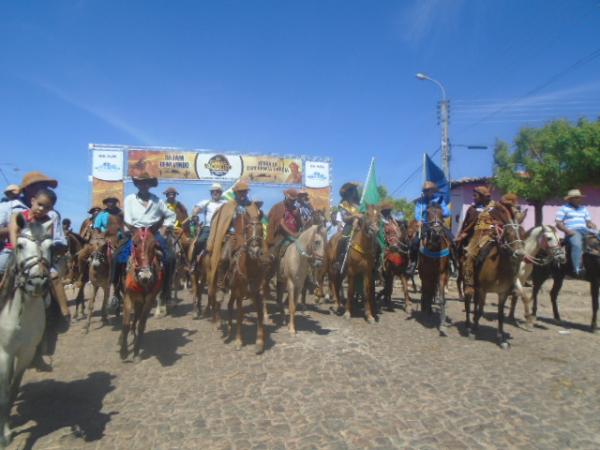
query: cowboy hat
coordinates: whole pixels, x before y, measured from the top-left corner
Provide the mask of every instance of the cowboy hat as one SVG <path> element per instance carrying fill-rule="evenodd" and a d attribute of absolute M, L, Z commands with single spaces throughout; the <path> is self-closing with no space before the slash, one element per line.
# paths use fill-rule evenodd
<path fill-rule="evenodd" d="M 16 195 L 18 195 L 20 192 L 20 187 L 14 184 L 10 184 L 5 188 L 3 192 L 6 193 L 12 193 Z"/>
<path fill-rule="evenodd" d="M 489 189 L 485 186 L 478 186 L 473 189 L 474 192 L 486 197 L 490 197 L 491 195 L 491 193 Z"/>
<path fill-rule="evenodd" d="M 93 206 L 88 210 L 88 214 L 93 214 L 93 213 L 101 210 L 102 208 L 98 206 Z"/>
<path fill-rule="evenodd" d="M 235 192 L 242 191 L 247 191 L 250 189 L 248 183 L 244 181 L 240 181 L 236 183 L 232 190 Z"/>
<path fill-rule="evenodd" d="M 422 189 L 423 191 L 428 190 L 437 190 L 438 188 L 437 184 L 434 182 L 430 181 L 426 181 L 423 185 Z"/>
<path fill-rule="evenodd" d="M 299 194 L 300 193 L 296 190 L 292 188 L 288 189 L 283 192 L 285 197 L 292 200 L 296 200 Z"/>
<path fill-rule="evenodd" d="M 214 191 L 223 191 L 221 184 L 217 183 L 213 183 L 211 186 L 209 191 L 211 192 Z"/>
<path fill-rule="evenodd" d="M 158 180 L 156 177 L 152 176 L 146 172 L 144 172 L 138 176 L 132 176 L 132 180 L 134 184 L 141 182 L 150 182 L 150 186 L 155 188 L 158 184 Z"/>
<path fill-rule="evenodd" d="M 340 196 L 342 196 L 346 194 L 349 191 L 354 188 L 354 189 L 358 188 L 359 184 L 355 182 L 347 182 L 342 185 L 339 192 Z"/>
<path fill-rule="evenodd" d="M 386 210 L 392 210 L 394 209 L 394 205 L 391 201 L 387 200 L 385 200 L 380 203 L 379 208 L 381 211 Z"/>
<path fill-rule="evenodd" d="M 165 195 L 172 193 L 179 195 L 178 191 L 173 187 L 169 187 L 162 193 Z"/>
<path fill-rule="evenodd" d="M 50 188 L 55 189 L 58 185 L 57 180 L 49 178 L 41 172 L 36 171 L 34 172 L 30 172 L 24 175 L 21 184 L 21 188 L 22 190 L 34 184 L 39 183 L 43 183 L 47 184 Z"/>
<path fill-rule="evenodd" d="M 513 206 L 517 206 L 519 201 L 518 197 L 516 194 L 512 193 L 508 193 L 504 195 L 500 198 L 500 203 L 507 205 Z"/>
<path fill-rule="evenodd" d="M 108 202 L 112 201 L 116 203 L 120 203 L 119 199 L 113 196 L 111 196 L 104 198 L 102 201 L 102 203 L 106 205 Z"/>
<path fill-rule="evenodd" d="M 585 197 L 585 195 L 581 193 L 582 192 L 578 189 L 571 189 L 573 190 L 569 190 L 567 194 L 564 198 L 564 199 L 568 201 L 571 198 L 581 198 Z"/>
<path fill-rule="evenodd" d="M 298 190 L 298 196 L 304 196 L 308 197 L 309 196 L 309 192 L 305 189 L 302 189 Z"/>

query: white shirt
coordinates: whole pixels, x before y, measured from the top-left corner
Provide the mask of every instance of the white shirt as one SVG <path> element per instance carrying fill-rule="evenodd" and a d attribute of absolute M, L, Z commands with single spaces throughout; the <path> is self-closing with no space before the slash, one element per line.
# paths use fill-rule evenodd
<path fill-rule="evenodd" d="M 228 201 L 222 198 L 217 201 L 211 199 L 198 202 L 194 207 L 197 208 L 204 214 L 203 226 L 207 226 L 210 227 L 211 222 L 214 215 L 217 211 L 224 204 Z"/>
<path fill-rule="evenodd" d="M 22 199 L 14 199 L 0 204 L 0 227 L 8 227 L 10 223 L 13 214 L 25 211 L 29 209 L 25 204 Z M 57 210 L 52 210 L 47 213 L 53 222 L 53 242 L 63 245 L 67 245 L 67 241 L 64 235 L 61 223 L 61 217 Z"/>
<path fill-rule="evenodd" d="M 155 224 L 164 218 L 163 226 L 174 226 L 176 219 L 175 213 L 168 208 L 165 203 L 154 194 L 150 194 L 146 207 L 143 202 L 136 194 L 130 194 L 125 198 L 124 205 L 124 222 L 137 228 L 145 227 L 146 228 Z"/>

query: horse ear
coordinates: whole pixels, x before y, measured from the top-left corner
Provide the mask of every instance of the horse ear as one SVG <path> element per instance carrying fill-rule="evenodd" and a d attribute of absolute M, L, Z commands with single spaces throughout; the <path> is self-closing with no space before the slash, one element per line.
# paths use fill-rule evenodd
<path fill-rule="evenodd" d="M 520 211 L 517 216 L 517 220 L 519 224 L 522 224 L 524 221 L 527 215 L 529 210 L 527 209 L 523 210 L 525 211 Z"/>

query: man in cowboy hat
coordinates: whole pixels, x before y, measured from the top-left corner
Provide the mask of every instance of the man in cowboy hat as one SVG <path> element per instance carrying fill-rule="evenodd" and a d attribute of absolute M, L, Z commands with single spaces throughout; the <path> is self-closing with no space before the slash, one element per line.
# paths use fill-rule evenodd
<path fill-rule="evenodd" d="M 588 210 L 582 203 L 584 196 L 579 189 L 571 189 L 564 198 L 567 203 L 560 208 L 556 214 L 556 224 L 557 228 L 565 233 L 566 240 L 570 246 L 570 253 L 572 266 L 575 276 L 581 278 L 585 277 L 582 258 L 584 249 L 584 238 L 587 234 L 592 233 L 597 234 L 597 226 L 592 222 L 590 214 Z"/>
<path fill-rule="evenodd" d="M 87 212 L 89 216 L 83 221 L 81 225 L 79 234 L 85 242 L 89 242 L 92 237 L 94 226 L 95 220 L 97 216 L 102 210 L 101 206 L 94 205 Z"/>
<path fill-rule="evenodd" d="M 97 214 L 95 218 L 93 228 L 103 233 L 107 233 L 115 236 L 121 231 L 123 219 L 123 212 L 119 206 L 119 199 L 113 196 L 105 197 L 102 202 L 105 207 L 102 211 Z M 117 229 L 113 230 L 112 229 L 115 225 Z M 112 227 L 111 224 L 115 224 Z"/>
<path fill-rule="evenodd" d="M 170 209 L 175 213 L 177 219 L 174 224 L 174 228 L 180 229 L 182 228 L 188 217 L 187 209 L 183 203 L 177 201 L 178 191 L 173 187 L 168 187 L 163 193 L 166 197 L 166 206 Z"/>
<path fill-rule="evenodd" d="M 310 199 L 308 191 L 304 189 L 298 191 L 296 204 L 301 220 L 301 228 L 304 229 L 307 225 L 311 223 L 314 211 L 314 209 L 310 202 Z"/>
<path fill-rule="evenodd" d="M 460 248 L 465 247 L 468 243 L 474 232 L 474 229 L 479 215 L 491 201 L 491 191 L 485 186 L 478 186 L 473 189 L 473 203 L 467 210 L 457 238 L 456 239 L 456 245 Z"/>
<path fill-rule="evenodd" d="M 384 248 L 382 249 L 384 252 L 391 248 L 396 248 L 396 252 L 399 243 L 398 238 L 400 234 L 400 229 L 398 224 L 392 215 L 394 204 L 389 200 L 383 200 L 380 205 L 381 219 L 383 226 Z"/>
<path fill-rule="evenodd" d="M 434 203 L 439 205 L 442 209 L 443 219 L 449 218 L 451 213 L 447 204 L 442 195 L 439 194 L 437 184 L 431 181 L 426 181 L 423 186 L 422 191 L 422 195 L 416 203 L 415 210 L 415 218 L 420 225 L 427 222 L 427 211 L 430 204 Z"/>
<path fill-rule="evenodd" d="M 206 199 L 196 203 L 192 211 L 192 217 L 195 217 L 202 213 L 202 226 L 194 247 L 192 255 L 190 255 L 190 260 L 194 262 L 195 255 L 204 250 L 210 233 L 212 220 L 215 214 L 223 205 L 227 203 L 227 200 L 222 197 L 223 189 L 219 183 L 213 183 L 210 188 L 210 199 Z"/>
<path fill-rule="evenodd" d="M 225 275 L 227 271 L 232 250 L 230 237 L 234 231 L 232 228 L 232 221 L 239 214 L 247 213 L 256 220 L 260 220 L 260 210 L 248 199 L 249 187 L 247 181 L 239 180 L 233 188 L 234 198 L 223 205 L 215 212 L 211 222 L 210 233 L 207 242 L 206 249 L 210 256 L 210 269 L 208 275 L 208 293 L 209 297 L 217 294 L 221 297 L 217 301 L 222 301 L 226 290 L 225 281 Z"/>
<path fill-rule="evenodd" d="M 271 255 L 275 260 L 275 267 L 278 267 L 278 262 L 291 242 L 293 242 L 299 235 L 302 222 L 299 211 L 297 207 L 298 193 L 295 189 L 288 189 L 284 191 L 284 200 L 273 206 L 270 211 L 268 220 L 270 225 L 268 231 L 267 244 L 270 250 Z"/>
<path fill-rule="evenodd" d="M 0 201 L 1 202 L 7 202 L 18 199 L 18 198 L 20 194 L 20 190 L 19 186 L 14 184 L 10 184 L 4 189 L 3 194 L 4 192 L 4 196 Z"/>
<path fill-rule="evenodd" d="M 346 182 L 341 187 L 339 193 L 342 200 L 338 206 L 338 213 L 336 218 L 337 222 L 343 224 L 342 235 L 336 243 L 334 241 L 335 249 L 335 253 L 337 256 L 335 264 L 340 270 L 348 247 L 353 227 L 357 224 L 357 220 L 363 217 L 359 209 L 360 197 L 358 190 L 359 184 L 354 182 Z"/>

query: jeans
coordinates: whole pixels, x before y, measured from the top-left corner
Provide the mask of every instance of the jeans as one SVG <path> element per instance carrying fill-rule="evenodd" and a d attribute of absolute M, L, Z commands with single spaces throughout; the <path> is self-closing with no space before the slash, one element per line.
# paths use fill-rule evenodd
<path fill-rule="evenodd" d="M 0 251 L 0 275 L 4 273 L 8 267 L 10 262 L 13 257 L 13 251 L 6 248 L 5 248 Z"/>
<path fill-rule="evenodd" d="M 583 239 L 587 231 L 582 229 L 573 230 L 575 234 L 567 237 L 569 243 L 571 248 L 571 260 L 573 269 L 576 273 L 580 273 L 582 269 Z"/>

